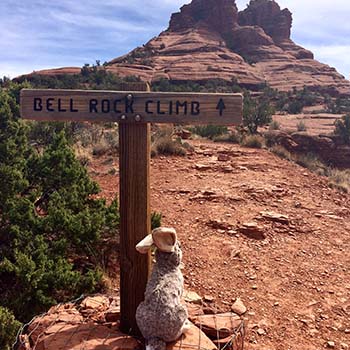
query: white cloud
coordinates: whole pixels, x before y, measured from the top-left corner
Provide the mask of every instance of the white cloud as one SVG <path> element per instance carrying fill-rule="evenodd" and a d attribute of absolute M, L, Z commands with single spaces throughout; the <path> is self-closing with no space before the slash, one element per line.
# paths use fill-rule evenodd
<path fill-rule="evenodd" d="M 326 63 L 334 67 L 342 74 L 348 79 L 350 78 L 350 62 L 345 58 L 350 57 L 350 44 L 348 45 L 340 45 L 318 46 L 309 46 L 309 49 L 315 53 L 315 58 L 321 62 Z"/>

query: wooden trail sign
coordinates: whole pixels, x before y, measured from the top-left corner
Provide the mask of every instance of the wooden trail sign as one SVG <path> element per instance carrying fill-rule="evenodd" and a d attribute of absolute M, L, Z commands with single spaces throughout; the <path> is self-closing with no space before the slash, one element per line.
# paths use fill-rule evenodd
<path fill-rule="evenodd" d="M 240 124 L 242 115 L 242 95 L 238 94 L 171 93 L 129 92 L 70 90 L 22 90 L 21 99 L 21 111 L 24 118 L 39 120 L 60 121 L 100 121 L 133 123 L 137 122 L 152 123 L 206 124 L 227 125 Z"/>
<path fill-rule="evenodd" d="M 146 255 L 138 254 L 134 246 L 150 232 L 150 123 L 208 124 L 225 125 L 239 125 L 242 120 L 243 97 L 239 94 L 207 94 L 185 93 L 156 93 L 146 92 L 149 85 L 142 83 L 131 83 L 122 88 L 133 92 L 90 91 L 80 90 L 35 90 L 25 89 L 21 91 L 21 118 L 42 121 L 62 121 L 119 122 L 120 212 L 120 270 L 121 330 L 132 335 L 140 335 L 135 318 L 136 308 L 143 299 L 149 272 L 149 260 Z"/>

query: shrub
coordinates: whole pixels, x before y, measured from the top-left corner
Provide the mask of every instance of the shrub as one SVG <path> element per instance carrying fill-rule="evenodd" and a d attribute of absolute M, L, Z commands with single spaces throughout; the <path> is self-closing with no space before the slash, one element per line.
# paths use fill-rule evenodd
<path fill-rule="evenodd" d="M 297 93 L 297 98 L 302 102 L 304 106 L 312 106 L 318 103 L 318 99 L 321 98 L 321 94 L 318 93 L 310 90 L 305 86 L 302 90 Z"/>
<path fill-rule="evenodd" d="M 3 350 L 10 350 L 15 341 L 15 338 L 21 326 L 21 323 L 15 319 L 14 315 L 7 309 L 0 306 L 0 348 Z"/>
<path fill-rule="evenodd" d="M 277 138 L 275 134 L 271 129 L 263 134 L 265 141 L 266 146 L 270 148 L 277 144 L 278 142 Z"/>
<path fill-rule="evenodd" d="M 269 124 L 269 130 L 280 130 L 281 125 L 280 124 L 280 123 L 274 120 Z"/>
<path fill-rule="evenodd" d="M 160 138 L 155 142 L 155 143 L 153 147 L 154 154 L 169 155 L 173 155 L 184 156 L 186 155 L 186 151 L 182 144 L 180 139 L 178 139 L 174 140 L 171 136 L 165 136 Z"/>
<path fill-rule="evenodd" d="M 175 138 L 173 127 L 159 127 L 156 131 L 152 136 L 152 143 L 151 156 L 153 157 L 159 154 L 162 155 L 172 155 L 185 156 L 187 152 L 186 153 L 186 149 L 182 143 L 181 138 Z"/>
<path fill-rule="evenodd" d="M 263 137 L 262 137 L 258 135 L 248 135 L 242 139 L 241 145 L 245 147 L 252 148 L 257 148 L 259 149 L 263 147 L 264 141 Z"/>
<path fill-rule="evenodd" d="M 204 125 L 206 126 L 196 126 L 189 129 L 191 132 L 203 137 L 211 139 L 218 136 L 223 135 L 228 133 L 228 130 L 226 126 L 208 125 Z"/>
<path fill-rule="evenodd" d="M 92 158 L 91 153 L 91 151 L 85 147 L 84 148 L 80 142 L 77 142 L 72 146 L 74 150 L 74 153 L 81 164 L 83 166 L 88 166 L 90 163 Z"/>
<path fill-rule="evenodd" d="M 307 128 L 305 123 L 303 122 L 305 121 L 299 121 L 297 124 L 297 131 L 302 132 L 307 131 Z"/>
<path fill-rule="evenodd" d="M 346 144 L 350 144 L 350 114 L 343 116 L 341 119 L 336 121 L 335 124 L 335 129 L 334 133 L 339 136 L 340 136 L 341 140 Z"/>
<path fill-rule="evenodd" d="M 178 92 L 212 92 L 233 93 L 242 91 L 238 85 L 236 80 L 232 79 L 232 81 L 230 82 L 220 79 L 213 79 L 201 82 L 177 82 L 171 81 L 167 79 L 162 78 L 152 83 L 152 91 L 160 91 L 167 92 L 165 91 Z"/>
<path fill-rule="evenodd" d="M 269 124 L 272 120 L 273 109 L 269 102 L 268 98 L 264 98 L 257 100 L 253 100 L 247 92 L 244 99 L 243 116 L 243 125 L 246 126 L 251 134 L 257 134 L 258 127 L 263 126 Z"/>
<path fill-rule="evenodd" d="M 293 101 L 288 104 L 287 111 L 290 114 L 300 114 L 302 111 L 304 106 L 302 102 L 300 101 Z"/>
<path fill-rule="evenodd" d="M 117 202 L 113 202 L 109 208 L 102 199 L 96 199 L 99 189 L 98 185 L 89 179 L 87 171 L 76 158 L 65 137 L 64 130 L 52 136 L 52 143 L 40 153 L 28 146 L 27 136 L 28 130 L 19 117 L 18 95 L 21 85 L 14 85 L 5 91 L 0 89 L 0 210 L 1 214 L 0 227 L 0 305 L 9 308 L 18 320 L 25 322 L 34 315 L 45 310 L 53 304 L 71 299 L 78 295 L 95 291 L 100 287 L 102 274 L 96 260 L 89 255 L 90 248 L 100 243 L 103 237 L 114 235 L 119 221 Z"/>
<path fill-rule="evenodd" d="M 350 111 L 350 99 L 347 97 L 339 97 L 335 99 L 330 98 L 328 95 L 325 99 L 325 102 L 327 107 L 327 111 L 334 114 L 349 113 Z"/>

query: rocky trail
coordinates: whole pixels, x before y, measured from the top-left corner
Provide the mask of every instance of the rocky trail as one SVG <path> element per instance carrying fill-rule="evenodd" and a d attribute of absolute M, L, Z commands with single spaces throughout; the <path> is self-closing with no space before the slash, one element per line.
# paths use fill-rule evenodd
<path fill-rule="evenodd" d="M 202 297 L 205 306 L 219 312 L 230 311 L 236 299 L 240 297 L 247 310 L 243 316 L 248 322 L 246 341 L 246 349 L 283 350 L 318 350 L 323 348 L 348 349 L 350 345 L 350 196 L 329 188 L 326 178 L 320 177 L 297 165 L 279 158 L 267 151 L 244 148 L 236 145 L 219 144 L 208 141 L 193 141 L 195 151 L 185 157 L 160 157 L 152 159 L 151 172 L 151 209 L 163 213 L 162 224 L 176 227 L 184 252 L 184 270 L 186 289 L 196 292 Z M 92 175 L 101 185 L 103 196 L 110 200 L 115 196 L 118 189 L 118 170 L 117 159 L 98 158 L 93 160 L 90 169 Z"/>

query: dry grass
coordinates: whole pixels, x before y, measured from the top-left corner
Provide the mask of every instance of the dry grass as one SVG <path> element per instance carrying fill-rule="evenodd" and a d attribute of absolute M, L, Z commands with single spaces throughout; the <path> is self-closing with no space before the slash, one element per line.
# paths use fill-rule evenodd
<path fill-rule="evenodd" d="M 330 186 L 331 187 L 345 193 L 350 193 L 350 169 L 344 170 L 335 169 L 327 166 L 315 156 L 311 154 L 300 155 L 292 154 L 282 146 L 278 145 L 275 145 L 268 149 L 281 158 L 289 160 L 294 162 L 305 168 L 306 168 L 315 173 L 322 176 L 326 176 L 328 178 Z"/>
<path fill-rule="evenodd" d="M 152 138 L 152 146 L 151 153 L 152 157 L 159 155 L 169 155 L 184 156 L 187 154 L 186 150 L 186 146 L 182 143 L 181 139 L 176 136 L 172 127 L 160 127 L 154 134 Z M 190 145 L 186 143 L 188 150 L 190 147 Z"/>
<path fill-rule="evenodd" d="M 95 156 L 101 156 L 112 152 L 117 153 L 119 145 L 119 138 L 117 126 L 113 126 L 101 124 L 86 124 L 85 127 L 81 128 L 75 136 L 76 144 L 79 145 L 78 149 L 83 148 L 85 153 L 89 153 Z"/>
<path fill-rule="evenodd" d="M 91 150 L 85 147 L 80 143 L 82 142 L 78 142 L 73 145 L 74 152 L 75 154 L 80 163 L 84 166 L 86 166 L 90 164 L 92 158 L 92 154 Z"/>
<path fill-rule="evenodd" d="M 213 139 L 218 136 L 223 135 L 228 133 L 228 129 L 226 126 L 210 125 L 205 125 L 201 126 L 195 126 L 188 129 L 193 133 L 206 138 Z"/>
<path fill-rule="evenodd" d="M 330 169 L 330 168 L 321 161 L 314 155 L 310 153 L 306 154 L 300 155 L 294 155 L 293 158 L 294 162 L 303 167 L 306 168 L 315 173 L 322 176 L 328 176 Z"/>
<path fill-rule="evenodd" d="M 273 145 L 269 150 L 273 153 L 279 157 L 283 159 L 292 160 L 292 156 L 290 152 L 282 146 L 278 145 Z"/>
<path fill-rule="evenodd" d="M 307 131 L 307 128 L 305 123 L 303 122 L 305 121 L 301 121 L 297 123 L 297 130 L 298 132 L 302 132 Z"/>
<path fill-rule="evenodd" d="M 275 120 L 273 120 L 269 125 L 269 130 L 280 130 L 281 126 L 279 122 Z"/>
<path fill-rule="evenodd" d="M 246 135 L 241 141 L 241 145 L 244 147 L 261 149 L 264 145 L 265 141 L 263 137 L 259 135 Z"/>
<path fill-rule="evenodd" d="M 93 155 L 98 157 L 108 153 L 113 149 L 106 139 L 102 138 L 101 138 L 99 142 L 93 145 L 92 152 Z"/>
<path fill-rule="evenodd" d="M 179 140 L 175 140 L 170 137 L 163 137 L 159 139 L 158 139 L 154 146 L 153 150 L 155 151 L 157 155 L 173 155 L 184 156 L 186 155 L 186 151 L 185 149 Z"/>
<path fill-rule="evenodd" d="M 213 139 L 214 142 L 225 142 L 229 143 L 238 144 L 240 143 L 242 137 L 241 136 L 237 131 L 231 131 L 229 133 L 217 136 L 216 135 Z"/>
<path fill-rule="evenodd" d="M 334 169 L 330 171 L 329 176 L 330 186 L 343 192 L 348 193 L 350 192 L 350 170 L 338 170 Z"/>

